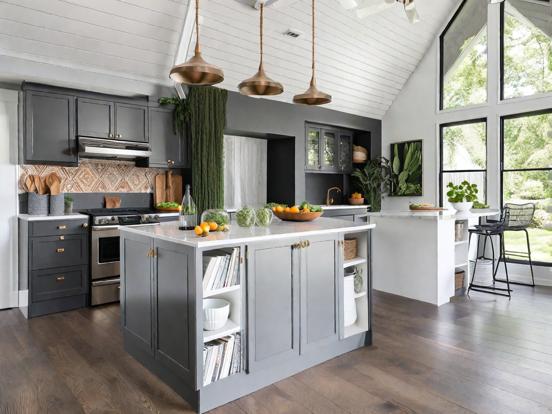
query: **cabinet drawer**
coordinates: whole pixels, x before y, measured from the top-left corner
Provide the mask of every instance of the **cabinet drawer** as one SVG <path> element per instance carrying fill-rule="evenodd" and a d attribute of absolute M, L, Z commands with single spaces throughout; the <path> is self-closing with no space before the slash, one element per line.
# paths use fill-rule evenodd
<path fill-rule="evenodd" d="M 59 220 L 51 221 L 43 221 L 31 223 L 30 237 L 52 236 L 74 234 L 84 234 L 88 232 L 88 219 L 84 218 L 82 219 Z"/>
<path fill-rule="evenodd" d="M 31 277 L 31 300 L 34 302 L 52 299 L 83 294 L 87 293 L 87 273 L 86 266 L 77 266 L 79 267 L 60 268 L 36 271 L 32 272 Z"/>
<path fill-rule="evenodd" d="M 65 236 L 51 236 L 31 239 L 31 261 L 33 270 L 50 268 L 82 265 L 87 263 L 88 251 L 88 244 L 86 236 L 74 235 L 69 235 Z"/>

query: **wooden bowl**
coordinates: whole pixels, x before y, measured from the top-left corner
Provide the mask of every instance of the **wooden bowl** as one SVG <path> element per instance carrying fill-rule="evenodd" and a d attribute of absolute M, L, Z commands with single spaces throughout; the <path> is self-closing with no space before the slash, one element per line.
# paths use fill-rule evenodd
<path fill-rule="evenodd" d="M 363 205 L 365 200 L 364 199 L 364 198 L 357 199 L 353 198 L 349 198 L 349 204 L 352 205 Z"/>
<path fill-rule="evenodd" d="M 286 221 L 305 222 L 312 221 L 320 217 L 324 213 L 322 212 L 299 213 L 279 212 L 274 212 L 275 215 L 282 220 Z"/>

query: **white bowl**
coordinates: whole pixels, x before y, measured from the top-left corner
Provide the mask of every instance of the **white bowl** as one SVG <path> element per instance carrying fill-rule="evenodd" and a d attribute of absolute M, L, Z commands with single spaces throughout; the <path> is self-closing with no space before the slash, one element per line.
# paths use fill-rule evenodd
<path fill-rule="evenodd" d="M 460 212 L 464 212 L 468 211 L 472 208 L 473 204 L 473 202 L 453 202 L 455 203 L 451 203 L 452 207 L 456 210 Z"/>
<path fill-rule="evenodd" d="M 216 330 L 222 328 L 226 323 L 228 319 L 230 310 L 230 303 L 223 299 L 203 299 L 203 308 L 204 330 L 209 330 L 207 331 Z"/>

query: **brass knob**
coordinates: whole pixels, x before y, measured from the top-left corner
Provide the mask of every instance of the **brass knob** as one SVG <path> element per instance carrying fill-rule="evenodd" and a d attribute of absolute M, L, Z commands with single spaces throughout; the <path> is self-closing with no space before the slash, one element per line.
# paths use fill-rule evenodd
<path fill-rule="evenodd" d="M 63 248 L 59 248 L 55 251 L 57 251 L 57 253 L 62 253 L 66 250 Z"/>
<path fill-rule="evenodd" d="M 117 134 L 117 138 L 122 138 L 122 134 Z"/>
<path fill-rule="evenodd" d="M 59 225 L 58 228 L 60 230 L 64 230 L 68 227 L 65 225 Z"/>
<path fill-rule="evenodd" d="M 59 236 L 59 240 L 65 240 L 65 238 L 62 234 L 62 236 Z"/>
<path fill-rule="evenodd" d="M 88 228 L 89 226 L 89 224 L 87 223 L 83 223 L 82 226 L 82 228 Z"/>
<path fill-rule="evenodd" d="M 298 242 L 300 243 L 295 243 L 291 245 L 293 246 L 290 246 L 294 249 L 297 249 L 302 248 L 302 243 Z"/>
<path fill-rule="evenodd" d="M 59 282 L 61 282 L 65 280 L 65 277 L 63 276 L 58 276 L 57 278 L 56 276 L 56 281 Z"/>

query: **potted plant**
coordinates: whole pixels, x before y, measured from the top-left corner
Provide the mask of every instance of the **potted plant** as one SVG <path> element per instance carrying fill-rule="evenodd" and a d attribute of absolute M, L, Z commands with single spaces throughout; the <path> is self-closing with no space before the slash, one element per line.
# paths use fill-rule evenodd
<path fill-rule="evenodd" d="M 352 176 L 356 181 L 356 185 L 362 192 L 367 199 L 371 207 L 371 211 L 381 211 L 381 193 L 389 191 L 392 181 L 392 172 L 389 160 L 383 157 L 379 158 L 368 161 L 366 165 L 362 168 L 356 169 L 353 171 Z"/>
<path fill-rule="evenodd" d="M 469 211 L 473 206 L 473 202 L 477 200 L 478 188 L 476 184 L 472 184 L 465 180 L 457 186 L 450 181 L 447 186 L 448 190 L 446 194 L 447 194 L 448 200 L 452 205 L 454 209 L 461 212 L 465 211 Z"/>

